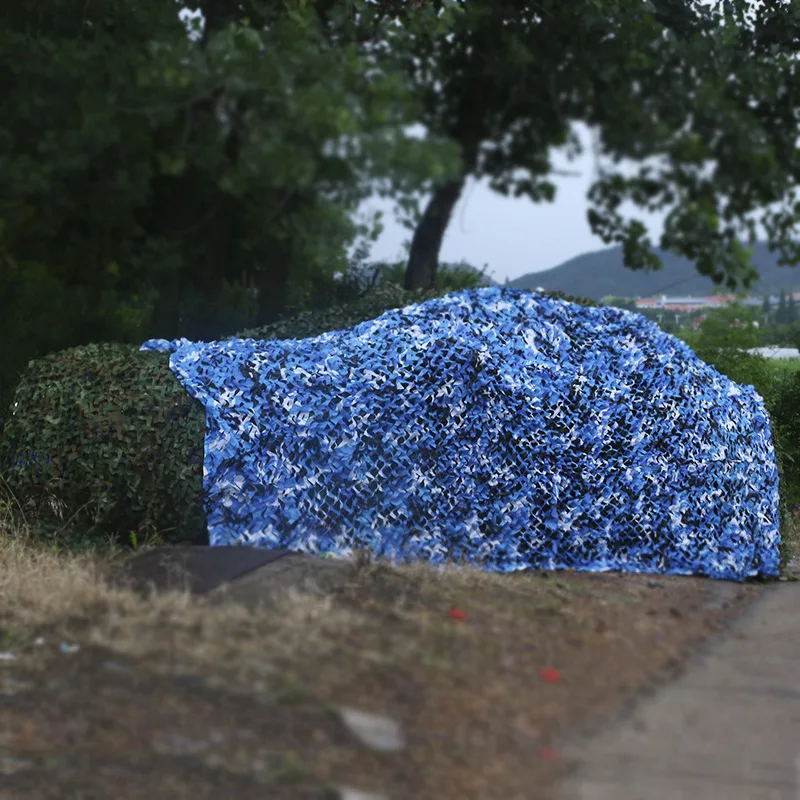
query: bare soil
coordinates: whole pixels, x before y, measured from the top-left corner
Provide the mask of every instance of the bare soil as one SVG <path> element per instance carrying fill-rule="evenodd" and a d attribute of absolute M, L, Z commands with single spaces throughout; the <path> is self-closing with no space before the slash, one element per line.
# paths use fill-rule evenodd
<path fill-rule="evenodd" d="M 8 799 L 81 798 L 334 798 L 339 785 L 401 798 L 537 800 L 572 766 L 558 751 L 565 739 L 597 727 L 624 703 L 676 673 L 699 644 L 721 630 L 763 590 L 763 584 L 737 584 L 692 577 L 576 572 L 493 574 L 456 566 L 439 572 L 421 564 L 396 567 L 357 561 L 346 583 L 317 594 L 287 590 L 256 611 L 219 592 L 198 598 L 183 590 L 143 596 L 107 583 L 98 559 L 47 552 L 0 528 L 0 669 L 4 724 L 0 730 L 0 771 Z M 381 753 L 365 747 L 341 722 L 335 709 L 341 705 L 390 716 L 402 726 L 407 743 L 400 753 Z"/>

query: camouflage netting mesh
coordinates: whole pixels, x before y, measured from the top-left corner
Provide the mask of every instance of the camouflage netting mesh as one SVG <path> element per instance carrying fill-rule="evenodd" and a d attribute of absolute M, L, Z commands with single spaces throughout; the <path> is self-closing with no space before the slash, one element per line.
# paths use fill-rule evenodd
<path fill-rule="evenodd" d="M 232 339 L 208 343 L 150 340 L 141 349 L 171 352 L 170 366 L 187 391 L 206 407 L 204 493 L 211 545 L 245 544 L 344 555 L 361 546 L 390 559 L 462 560 L 501 572 L 526 568 L 639 571 L 705 575 L 731 579 L 777 574 L 779 563 L 778 475 L 768 419 L 762 399 L 752 387 L 736 385 L 700 360 L 688 346 L 638 315 L 613 308 L 589 308 L 521 290 L 490 288 L 464 291 L 395 310 L 353 327 L 299 340 Z"/>

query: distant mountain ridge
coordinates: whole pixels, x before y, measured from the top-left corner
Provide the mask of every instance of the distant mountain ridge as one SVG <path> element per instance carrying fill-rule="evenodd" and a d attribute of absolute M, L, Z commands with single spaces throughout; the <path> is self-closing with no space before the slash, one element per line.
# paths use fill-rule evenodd
<path fill-rule="evenodd" d="M 540 287 L 545 291 L 556 291 L 597 300 L 609 295 L 634 298 L 645 298 L 664 294 L 670 296 L 708 296 L 721 289 L 728 291 L 723 284 L 717 286 L 711 279 L 699 274 L 694 263 L 659 248 L 653 248 L 664 264 L 661 270 L 653 272 L 635 271 L 624 266 L 621 245 L 611 248 L 585 253 L 567 261 L 556 267 L 539 272 L 528 273 L 510 282 L 511 287 L 530 290 Z M 800 291 L 800 267 L 781 267 L 777 265 L 779 253 L 771 253 L 766 242 L 757 242 L 752 245 L 752 261 L 760 276 L 746 292 L 751 295 L 779 294 L 781 290 Z"/>

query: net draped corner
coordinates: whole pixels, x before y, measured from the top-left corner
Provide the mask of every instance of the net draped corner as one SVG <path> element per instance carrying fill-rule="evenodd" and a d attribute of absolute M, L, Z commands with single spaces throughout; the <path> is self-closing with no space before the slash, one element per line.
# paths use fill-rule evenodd
<path fill-rule="evenodd" d="M 767 412 L 754 387 L 737 385 L 700 360 L 687 345 L 639 315 L 614 308 L 589 308 L 521 290 L 494 287 L 468 290 L 391 311 L 354 327 L 304 339 L 268 340 L 239 339 L 211 342 L 149 340 L 140 349 L 170 352 L 170 367 L 189 394 L 206 406 L 204 501 L 211 545 L 241 544 L 344 556 L 361 547 L 388 559 L 471 563 L 500 573 L 529 568 L 695 574 L 736 580 L 779 573 L 778 473 Z"/>

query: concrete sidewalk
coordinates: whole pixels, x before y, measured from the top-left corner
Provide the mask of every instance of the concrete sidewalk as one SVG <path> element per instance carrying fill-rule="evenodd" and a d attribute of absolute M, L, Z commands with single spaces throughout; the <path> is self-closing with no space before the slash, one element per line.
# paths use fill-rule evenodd
<path fill-rule="evenodd" d="M 555 800 L 800 800 L 800 582 L 785 582 L 770 586 L 720 640 L 694 661 L 679 679 L 640 701 L 631 714 L 587 742 L 561 749 L 565 758 L 577 759 L 579 767 L 551 796 Z"/>

